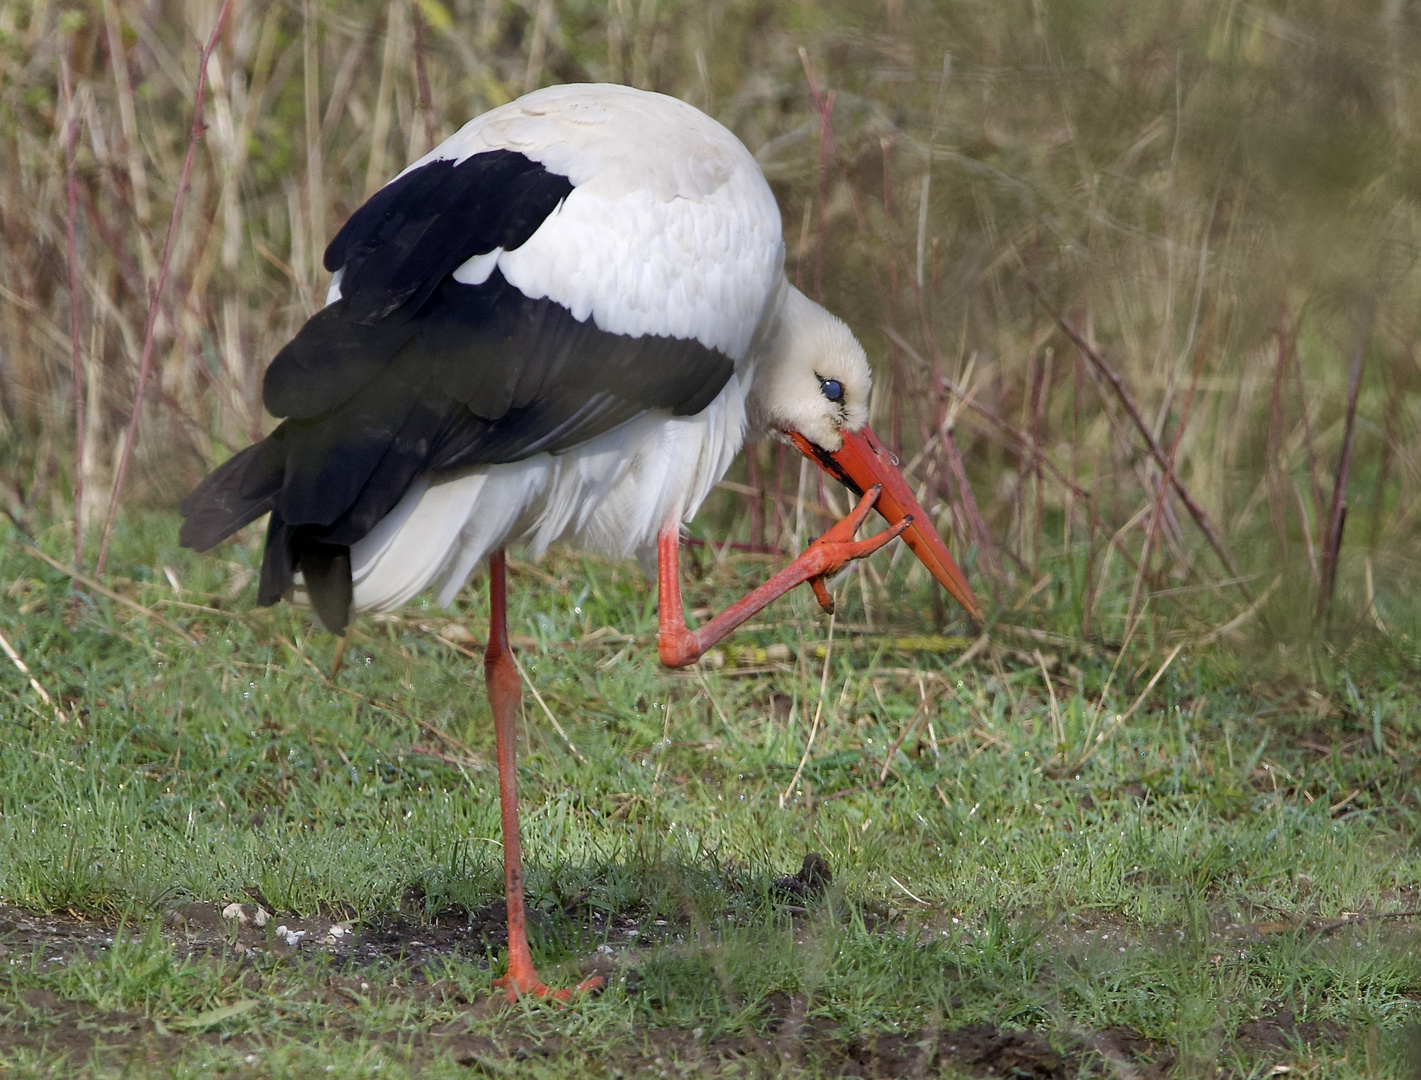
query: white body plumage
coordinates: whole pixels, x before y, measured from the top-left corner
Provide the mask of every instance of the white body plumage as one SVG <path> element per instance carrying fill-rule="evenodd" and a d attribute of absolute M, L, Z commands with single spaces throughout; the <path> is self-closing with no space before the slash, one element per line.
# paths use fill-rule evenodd
<path fill-rule="evenodd" d="M 452 273 L 457 282 L 479 286 L 497 269 L 522 295 L 551 300 L 610 334 L 694 340 L 734 361 L 734 373 L 710 406 L 689 417 L 650 410 L 565 452 L 419 477 L 392 511 L 350 549 L 354 610 L 391 610 L 431 586 L 439 603 L 447 605 L 488 554 L 509 543 L 537 556 L 562 537 L 611 556 L 626 556 L 650 545 L 665 523 L 690 519 L 738 454 L 749 427 L 789 427 L 834 450 L 840 426 L 855 430 L 866 420 L 869 374 L 862 350 L 844 325 L 784 281 L 781 215 L 761 172 L 744 146 L 722 126 L 682 101 L 618 86 L 570 85 L 541 90 L 477 118 L 404 172 L 497 149 L 512 150 L 571 180 L 573 190 L 520 247 L 475 254 Z M 825 380 L 836 380 L 845 390 L 836 404 L 819 392 Z M 336 272 L 327 303 L 339 300 L 341 271 Z"/>

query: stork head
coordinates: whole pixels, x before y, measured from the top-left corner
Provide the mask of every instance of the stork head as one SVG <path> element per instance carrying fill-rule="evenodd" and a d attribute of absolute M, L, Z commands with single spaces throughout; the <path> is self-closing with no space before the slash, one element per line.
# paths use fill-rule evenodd
<path fill-rule="evenodd" d="M 909 518 L 903 539 L 928 570 L 973 617 L 980 620 L 983 613 L 965 578 L 901 474 L 897 457 L 885 449 L 867 425 L 871 376 L 864 351 L 845 324 L 791 286 L 787 288 L 775 334 L 755 382 L 752 407 L 759 425 L 775 431 L 857 495 L 876 484 L 882 487 L 875 507 L 891 526 Z"/>

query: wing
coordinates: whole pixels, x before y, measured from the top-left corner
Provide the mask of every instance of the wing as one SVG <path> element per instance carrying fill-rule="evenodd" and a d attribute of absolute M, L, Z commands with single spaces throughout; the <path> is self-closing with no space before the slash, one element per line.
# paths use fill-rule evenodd
<path fill-rule="evenodd" d="M 683 132 L 686 109 L 745 156 L 738 164 L 764 192 L 746 230 L 745 177 L 691 175 L 693 191 L 667 191 L 667 177 L 643 168 L 639 184 L 625 166 L 626 123 L 618 131 L 616 109 L 600 111 L 600 137 L 622 160 L 585 145 L 562 173 L 535 159 L 541 120 L 509 128 L 520 149 L 484 148 L 468 133 L 505 110 L 487 114 L 377 193 L 341 229 L 326 252 L 326 267 L 337 272 L 330 304 L 311 319 L 271 363 L 263 386 L 267 409 L 286 419 L 268 439 L 236 456 L 206 479 L 183 504 L 182 543 L 204 550 L 267 511 L 272 513 L 259 602 L 275 602 L 302 568 L 319 615 L 334 630 L 349 602 L 349 570 L 340 552 L 369 532 L 422 473 L 566 451 L 651 409 L 684 415 L 701 411 L 715 398 L 745 355 L 780 268 L 779 213 L 748 153 L 718 125 L 671 98 L 671 103 L 668 123 Z M 542 157 L 567 156 L 566 140 L 553 138 Z M 672 146 L 649 160 L 676 157 Z"/>

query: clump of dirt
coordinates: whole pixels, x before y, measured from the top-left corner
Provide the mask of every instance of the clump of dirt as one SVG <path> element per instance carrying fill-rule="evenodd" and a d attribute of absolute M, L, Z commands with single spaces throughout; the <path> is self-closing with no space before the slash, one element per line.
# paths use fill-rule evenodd
<path fill-rule="evenodd" d="M 948 1065 L 982 1080 L 1062 1080 L 1075 1074 L 1078 1062 L 1053 1050 L 1047 1040 L 1033 1032 L 1003 1031 L 987 1023 L 947 1032 L 846 1036 L 824 1032 L 800 1033 L 798 1038 L 769 1041 L 752 1034 L 741 1036 L 724 1034 L 705 1039 L 697 1033 L 659 1029 L 648 1030 L 637 1043 L 608 1048 L 598 1062 L 608 1073 L 637 1074 L 650 1068 L 665 1076 L 668 1061 L 694 1066 L 701 1074 L 713 1074 L 721 1068 L 738 1074 L 747 1060 L 769 1070 L 813 1064 L 820 1073 L 847 1078 L 886 1078 L 934 1076 Z M 456 1062 L 501 1073 L 512 1062 L 556 1056 L 568 1048 L 557 1040 L 544 1040 L 536 1044 L 514 1036 L 508 1039 L 468 1034 L 452 1038 L 446 1048 Z"/>
<path fill-rule="evenodd" d="M 770 1041 L 748 1033 L 741 1041 L 723 1035 L 712 1041 L 725 1053 L 738 1042 L 751 1053 L 776 1055 L 785 1063 L 802 1065 L 811 1060 L 819 1069 L 844 1077 L 921 1077 L 936 1073 L 948 1065 L 978 1077 L 1010 1077 L 1016 1080 L 1062 1080 L 1077 1073 L 1081 1047 L 1073 1047 L 1066 1053 L 1057 1050 L 1039 1032 L 1003 1030 L 988 1022 L 947 1029 L 924 1029 L 909 1033 L 887 1032 L 846 1033 L 830 1020 L 806 1016 L 809 1004 L 803 995 L 771 994 L 761 1009 Z"/>
<path fill-rule="evenodd" d="M 936 1034 L 920 1032 L 906 1036 L 892 1033 L 852 1038 L 843 1043 L 841 1076 L 883 1077 L 923 1076 L 950 1063 L 959 1069 L 981 1077 L 1010 1077 L 1016 1080 L 1062 1080 L 1076 1072 L 1065 1055 L 1055 1050 L 1043 1036 L 1033 1031 L 1007 1031 L 986 1022 Z"/>
<path fill-rule="evenodd" d="M 1300 1045 L 1308 1045 L 1324 1042 L 1342 1043 L 1345 1036 L 1343 1029 L 1328 1021 L 1316 1022 L 1306 1021 L 1298 1023 L 1290 1010 L 1282 1010 L 1240 1026 L 1236 1034 L 1235 1041 L 1239 1048 L 1250 1054 L 1272 1051 L 1290 1050 Z"/>
<path fill-rule="evenodd" d="M 812 852 L 805 855 L 800 869 L 796 874 L 776 879 L 773 883 L 774 890 L 783 897 L 798 901 L 810 900 L 821 896 L 832 881 L 832 875 L 828 861 L 822 854 Z"/>
<path fill-rule="evenodd" d="M 0 1060 L 13 1059 L 21 1052 L 53 1059 L 87 1060 L 103 1049 L 118 1050 L 130 1061 L 143 1059 L 154 1065 L 170 1059 L 194 1039 L 216 1044 L 222 1037 L 216 1033 L 168 1031 L 152 1019 L 122 1010 L 107 1010 L 86 1004 L 67 1001 L 47 989 L 28 989 L 17 994 L 10 1005 L 0 1004 Z"/>
<path fill-rule="evenodd" d="M 1085 1044 L 1107 1062 L 1108 1074 L 1133 1077 L 1137 1080 L 1165 1080 L 1172 1075 L 1178 1056 L 1169 1046 L 1143 1036 L 1129 1028 L 1116 1027 L 1101 1030 L 1088 1037 Z"/>
<path fill-rule="evenodd" d="M 349 953 L 351 959 L 358 964 L 372 964 L 383 961 L 402 960 L 417 969 L 432 961 L 453 956 L 486 959 L 507 946 L 506 907 L 501 900 L 470 911 L 449 909 L 417 921 L 400 916 L 368 920 L 362 924 Z M 529 912 L 529 922 L 536 927 L 537 912 Z"/>
<path fill-rule="evenodd" d="M 0 956 L 40 954 L 46 963 L 64 962 L 76 954 L 92 955 L 98 951 L 113 946 L 115 927 L 106 923 L 69 917 L 40 915 L 0 904 Z"/>

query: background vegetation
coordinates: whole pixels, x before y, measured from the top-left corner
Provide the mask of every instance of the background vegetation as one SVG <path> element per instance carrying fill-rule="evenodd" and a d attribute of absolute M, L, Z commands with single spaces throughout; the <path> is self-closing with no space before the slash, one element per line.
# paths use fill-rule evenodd
<path fill-rule="evenodd" d="M 258 383 L 266 361 L 321 300 L 320 254 L 337 224 L 390 174 L 474 114 L 549 81 L 612 79 L 680 95 L 722 119 L 754 150 L 782 203 L 791 276 L 851 321 L 877 364 L 874 424 L 890 433 L 990 594 L 1006 605 L 1041 585 L 1033 602 L 1073 631 L 1119 639 L 1141 611 L 1176 631 L 1216 628 L 1266 596 L 1254 626 L 1304 646 L 1336 562 L 1339 626 L 1408 621 L 1417 516 L 1418 159 L 1420 13 L 1408 4 L 1182 2 L 1178 4 L 633 2 L 269 3 L 235 0 L 208 67 L 206 125 L 174 232 L 125 501 L 168 507 L 212 464 L 263 430 Z M 0 7 L 0 228 L 6 273 L 0 300 L 0 472 L 9 509 L 25 522 L 71 519 L 76 485 L 91 564 L 128 434 L 150 303 L 193 118 L 199 43 L 213 31 L 217 3 L 11 3 Z M 716 533 L 776 544 L 804 520 L 797 467 L 762 447 L 741 479 L 765 498 L 725 498 Z M 1160 452 L 1154 455 L 1091 350 L 1115 370 Z M 76 245 L 67 253 L 66 140 L 72 131 Z M 1166 472 L 1191 494 L 1199 513 L 1160 489 Z"/>
<path fill-rule="evenodd" d="M 1418 910 L 1417 540 L 1421 10 L 1414 2 L 1077 2 L 417 0 L 0 2 L 0 574 L 0 1071 L 302 1074 L 495 1070 L 897 1074 L 1401 1076 L 1421 978 L 1411 920 Z M 989 609 L 987 628 L 966 627 L 911 563 L 887 551 L 841 578 L 835 637 L 804 597 L 785 601 L 688 680 L 654 668 L 653 601 L 636 571 L 560 553 L 514 572 L 514 635 L 548 711 L 528 699 L 524 784 L 540 961 L 571 971 L 598 954 L 614 976 L 607 995 L 568 1012 L 487 1009 L 499 870 L 489 728 L 476 673 L 483 600 L 472 588 L 450 614 L 419 607 L 357 628 L 344 672 L 298 612 L 250 608 L 257 533 L 203 558 L 177 550 L 174 505 L 207 469 L 263 431 L 259 384 L 265 363 L 321 301 L 324 242 L 366 194 L 469 117 L 543 83 L 613 79 L 682 96 L 728 124 L 758 157 L 782 205 L 790 277 L 851 323 L 875 363 L 874 427 L 894 443 Z M 686 601 L 701 615 L 741 593 L 845 504 L 776 445 L 754 447 L 695 525 L 700 536 L 751 550 L 695 549 Z M 295 945 L 209 914 L 239 900 L 301 927 L 354 921 L 358 945 Z M 836 880 L 822 899 L 774 887 L 812 849 L 828 855 Z"/>

